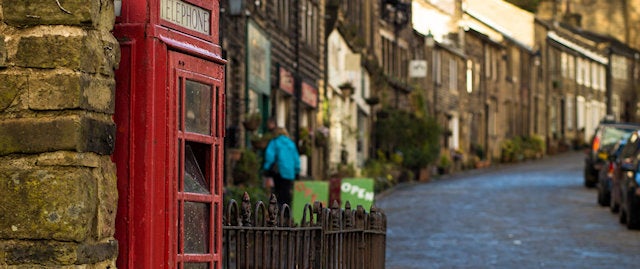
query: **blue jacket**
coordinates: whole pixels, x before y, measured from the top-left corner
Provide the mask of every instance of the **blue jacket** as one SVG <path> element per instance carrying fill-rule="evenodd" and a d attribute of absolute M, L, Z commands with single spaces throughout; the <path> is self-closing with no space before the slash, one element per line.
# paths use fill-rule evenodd
<path fill-rule="evenodd" d="M 264 157 L 263 170 L 266 171 L 275 163 L 282 178 L 292 180 L 294 180 L 300 171 L 300 161 L 297 147 L 291 139 L 284 135 L 279 135 L 271 140 L 265 150 Z"/>

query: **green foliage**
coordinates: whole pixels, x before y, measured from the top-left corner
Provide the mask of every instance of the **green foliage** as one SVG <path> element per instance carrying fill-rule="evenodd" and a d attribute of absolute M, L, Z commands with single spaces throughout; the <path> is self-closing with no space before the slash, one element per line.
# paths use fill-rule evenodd
<path fill-rule="evenodd" d="M 364 167 L 362 171 L 363 176 L 375 179 L 374 187 L 374 191 L 378 193 L 391 187 L 397 184 L 397 179 L 399 174 L 402 169 L 400 165 L 386 159 L 383 153 L 379 151 L 377 159 L 371 159 L 366 162 Z"/>
<path fill-rule="evenodd" d="M 242 151 L 241 158 L 237 161 L 232 170 L 233 181 L 236 185 L 255 186 L 260 185 L 260 177 L 261 161 L 259 157 L 256 153 L 251 150 L 246 149 Z"/>
<path fill-rule="evenodd" d="M 269 200 L 269 195 L 262 186 L 227 186 L 223 195 L 224 205 L 226 207 L 231 199 L 233 199 L 240 205 L 242 201 L 242 198 L 245 192 L 249 194 L 252 206 L 258 201 L 263 201 L 266 205 Z"/>
<path fill-rule="evenodd" d="M 508 139 L 502 142 L 501 147 L 501 162 L 507 162 L 520 161 L 524 159 L 531 159 L 540 157 L 543 153 L 545 148 L 544 141 L 540 136 L 522 137 L 518 136 L 511 139 Z"/>
<path fill-rule="evenodd" d="M 420 117 L 415 115 L 417 114 L 395 109 L 383 109 L 382 113 L 375 125 L 374 133 L 376 141 L 384 141 L 381 146 L 381 150 L 388 155 L 398 153 L 402 155 L 402 165 L 411 170 L 417 170 L 436 160 L 440 150 L 438 139 L 442 133 L 441 129 L 434 119 L 425 115 Z"/>
<path fill-rule="evenodd" d="M 439 161 L 437 165 L 438 167 L 443 168 L 447 168 L 451 166 L 452 162 L 448 154 L 441 154 Z"/>

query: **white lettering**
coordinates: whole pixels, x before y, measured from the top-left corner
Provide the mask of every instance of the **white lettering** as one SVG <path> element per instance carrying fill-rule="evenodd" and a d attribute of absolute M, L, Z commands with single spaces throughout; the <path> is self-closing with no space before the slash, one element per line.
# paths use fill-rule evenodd
<path fill-rule="evenodd" d="M 373 201 L 374 199 L 374 192 L 367 192 L 367 190 L 358 186 L 353 185 L 349 183 L 342 183 L 341 186 L 341 191 L 345 193 L 348 193 L 355 196 L 360 199 L 363 199 L 367 201 Z"/>

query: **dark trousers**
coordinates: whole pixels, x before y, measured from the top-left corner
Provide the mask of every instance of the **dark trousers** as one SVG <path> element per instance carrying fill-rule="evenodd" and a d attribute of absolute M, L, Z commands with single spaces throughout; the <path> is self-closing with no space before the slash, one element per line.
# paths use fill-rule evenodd
<path fill-rule="evenodd" d="M 274 193 L 276 196 L 279 205 L 287 204 L 291 206 L 294 181 L 282 178 L 279 174 L 274 176 Z"/>

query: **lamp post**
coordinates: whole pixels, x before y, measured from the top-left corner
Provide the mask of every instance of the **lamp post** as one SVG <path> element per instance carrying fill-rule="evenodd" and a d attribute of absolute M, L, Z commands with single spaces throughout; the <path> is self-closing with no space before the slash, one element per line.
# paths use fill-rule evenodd
<path fill-rule="evenodd" d="M 437 73 L 435 59 L 436 61 L 435 48 L 435 40 L 433 35 L 429 29 L 428 33 L 425 38 L 425 43 L 427 47 L 431 49 L 432 55 L 431 59 L 432 61 L 432 71 L 433 93 L 433 98 L 432 103 L 433 109 L 432 113 L 433 113 L 435 119 L 437 120 L 436 114 L 437 112 L 437 88 L 436 71 Z"/>

